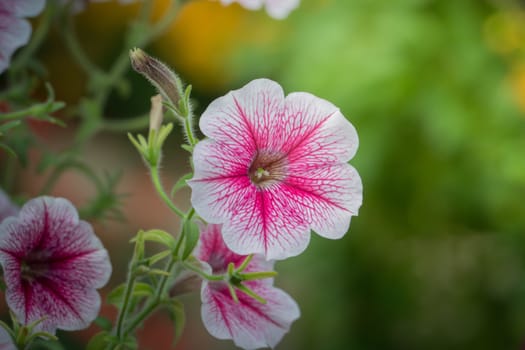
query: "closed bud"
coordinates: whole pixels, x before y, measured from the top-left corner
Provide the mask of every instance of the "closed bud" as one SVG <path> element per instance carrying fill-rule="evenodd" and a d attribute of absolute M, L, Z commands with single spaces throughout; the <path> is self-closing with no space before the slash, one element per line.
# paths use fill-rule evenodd
<path fill-rule="evenodd" d="M 179 102 L 184 94 L 181 81 L 177 75 L 163 63 L 147 54 L 142 49 L 137 48 L 130 50 L 130 58 L 133 69 L 147 78 L 158 90 L 162 96 L 176 108 L 178 108 Z"/>

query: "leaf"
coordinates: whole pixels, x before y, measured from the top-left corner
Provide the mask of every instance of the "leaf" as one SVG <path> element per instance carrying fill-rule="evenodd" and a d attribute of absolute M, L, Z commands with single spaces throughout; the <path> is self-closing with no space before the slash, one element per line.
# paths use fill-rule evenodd
<path fill-rule="evenodd" d="M 169 313 L 170 317 L 174 323 L 174 337 L 173 346 L 175 346 L 180 339 L 181 336 L 184 329 L 185 323 L 185 319 L 184 304 L 179 301 L 180 300 L 172 299 L 165 303 L 165 305 Z"/>
<path fill-rule="evenodd" d="M 150 266 L 167 257 L 171 254 L 171 250 L 164 250 L 148 258 L 148 263 Z"/>
<path fill-rule="evenodd" d="M 111 344 L 111 340 L 107 331 L 103 331 L 94 335 L 90 340 L 86 346 L 86 350 L 96 350 L 105 349 L 107 345 Z"/>
<path fill-rule="evenodd" d="M 7 131 L 21 124 L 21 121 L 19 120 L 13 120 L 15 121 L 10 121 L 0 125 L 0 136 Z"/>
<path fill-rule="evenodd" d="M 143 233 L 143 239 L 146 241 L 151 241 L 159 243 L 173 250 L 176 244 L 175 238 L 170 234 L 164 231 L 156 229 L 152 229 L 154 230 L 150 230 Z"/>
<path fill-rule="evenodd" d="M 7 145 L 3 143 L 0 143 L 0 148 L 6 151 L 6 153 L 15 158 L 17 157 L 16 152 L 11 148 Z"/>
<path fill-rule="evenodd" d="M 154 294 L 154 290 L 152 286 L 146 283 L 137 282 L 134 285 L 133 290 L 131 294 L 133 299 L 137 299 L 139 298 L 152 296 Z M 107 299 L 107 303 L 112 304 L 119 307 L 122 303 L 124 298 L 124 294 L 126 289 L 126 284 L 124 283 L 115 288 L 108 294 Z"/>
<path fill-rule="evenodd" d="M 192 178 L 193 177 L 193 173 L 187 173 L 180 177 L 174 185 L 170 193 L 172 197 L 174 196 L 176 192 L 177 192 L 181 189 L 186 186 L 186 181 Z"/>
<path fill-rule="evenodd" d="M 111 331 L 112 327 L 112 322 L 108 319 L 107 318 L 102 316 L 98 316 L 94 321 L 94 323 L 102 329 L 106 331 Z"/>
<path fill-rule="evenodd" d="M 183 225 L 183 229 L 185 240 L 184 249 L 182 257 L 182 260 L 186 260 L 193 251 L 199 239 L 199 229 L 196 223 L 188 219 Z"/>

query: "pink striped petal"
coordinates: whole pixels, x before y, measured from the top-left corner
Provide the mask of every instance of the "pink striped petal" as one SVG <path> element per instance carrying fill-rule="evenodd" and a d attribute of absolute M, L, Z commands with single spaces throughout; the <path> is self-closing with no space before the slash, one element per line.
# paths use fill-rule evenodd
<path fill-rule="evenodd" d="M 24 325 L 46 317 L 39 327 L 51 333 L 57 328 L 72 330 L 85 328 L 97 316 L 100 305 L 100 298 L 96 290 L 106 284 L 111 274 L 111 267 L 107 252 L 93 232 L 91 225 L 84 221 L 79 220 L 76 210 L 70 202 L 62 198 L 40 197 L 30 201 L 23 206 L 18 216 L 5 219 L 0 226 L 0 262 L 3 267 L 7 287 L 6 296 L 8 305 Z"/>
<path fill-rule="evenodd" d="M 226 272 L 228 265 L 232 262 L 236 268 L 242 264 L 247 255 L 241 255 L 237 254 L 228 248 L 223 239 L 221 225 L 209 224 L 207 225 L 201 225 L 201 229 L 199 241 L 194 251 L 194 256 L 202 262 L 207 263 L 210 267 L 210 273 L 221 274 Z M 262 255 L 255 255 L 250 262 L 244 272 L 250 272 L 273 271 L 274 262 L 266 260 Z M 273 279 L 269 278 L 262 281 L 273 283 Z"/>
<path fill-rule="evenodd" d="M 12 203 L 10 199 L 1 188 L 0 191 L 0 223 L 6 218 L 10 216 L 14 216 L 18 214 L 19 209 Z"/>
<path fill-rule="evenodd" d="M 28 21 L 23 18 L 35 16 L 41 12 L 45 4 L 45 0 L 2 0 L 0 3 L 0 73 L 7 69 L 10 63 L 11 57 L 18 48 L 25 45 L 29 40 L 31 32 L 31 26 Z"/>
<path fill-rule="evenodd" d="M 201 291 L 202 306 L 201 313 L 204 325 L 210 334 L 220 339 L 232 339 L 237 346 L 246 349 L 255 349 L 265 347 L 275 347 L 282 338 L 289 330 L 292 322 L 299 318 L 300 312 L 296 302 L 285 292 L 277 288 L 269 287 L 255 282 L 247 283 L 248 287 L 266 300 L 265 305 L 237 290 L 239 304 L 233 300 L 227 287 L 224 282 L 204 282 Z"/>
<path fill-rule="evenodd" d="M 264 254 L 267 259 L 283 259 L 300 253 L 309 245 L 310 229 L 327 238 L 340 238 L 348 231 L 351 217 L 357 214 L 362 201 L 362 185 L 359 175 L 347 162 L 354 156 L 358 145 L 358 138 L 355 129 L 332 103 L 306 93 L 292 93 L 285 98 L 281 87 L 275 82 L 265 79 L 259 79 L 212 102 L 201 118 L 200 127 L 204 134 L 210 138 L 199 143 L 194 150 L 194 177 L 189 183 L 192 189 L 192 203 L 199 215 L 210 223 L 223 224 L 222 230 L 224 239 L 229 248 L 239 254 Z"/>

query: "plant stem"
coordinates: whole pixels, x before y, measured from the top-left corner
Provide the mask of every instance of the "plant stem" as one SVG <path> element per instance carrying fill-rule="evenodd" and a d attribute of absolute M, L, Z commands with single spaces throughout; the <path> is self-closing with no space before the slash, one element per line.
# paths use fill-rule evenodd
<path fill-rule="evenodd" d="M 149 124 L 149 114 L 145 115 L 126 119 L 118 120 L 103 120 L 102 123 L 101 128 L 108 131 L 113 131 L 115 132 L 126 131 L 130 132 L 135 131 L 142 130 L 147 128 Z"/>
<path fill-rule="evenodd" d="M 165 191 L 161 182 L 159 174 L 159 166 L 155 165 L 150 167 L 150 173 L 151 179 L 157 192 L 170 209 L 178 216 L 181 218 L 185 218 L 185 213 L 175 206 Z"/>
<path fill-rule="evenodd" d="M 169 276 L 162 276 L 157 287 L 155 294 L 137 316 L 130 322 L 129 326 L 125 329 L 123 333 L 123 337 L 125 337 L 132 332 L 154 311 L 161 303 L 162 298 L 165 293 L 166 286 Z M 168 263 L 166 270 L 170 276 L 173 274 L 173 270 L 177 261 L 176 256 L 172 255 Z"/>
<path fill-rule="evenodd" d="M 183 262 L 183 266 L 188 269 L 195 272 L 201 276 L 203 278 L 210 281 L 222 281 L 225 279 L 224 275 L 211 275 L 205 272 L 193 265 L 189 263 L 185 262 Z"/>

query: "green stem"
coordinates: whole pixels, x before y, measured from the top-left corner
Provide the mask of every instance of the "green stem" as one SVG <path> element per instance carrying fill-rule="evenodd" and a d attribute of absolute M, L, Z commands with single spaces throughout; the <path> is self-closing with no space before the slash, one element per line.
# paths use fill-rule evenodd
<path fill-rule="evenodd" d="M 127 131 L 129 132 L 142 130 L 147 128 L 149 124 L 149 114 L 135 117 L 132 118 L 119 120 L 103 120 L 102 125 L 101 123 L 101 128 L 108 131 L 116 132 Z"/>
<path fill-rule="evenodd" d="M 66 16 L 66 29 L 62 31 L 63 36 L 65 44 L 71 54 L 76 61 L 83 70 L 89 75 L 91 79 L 98 78 L 104 75 L 103 71 L 98 67 L 94 64 L 93 64 L 80 44 L 76 32 L 73 20 L 73 16 L 69 15 L 70 16 Z"/>
<path fill-rule="evenodd" d="M 224 275 L 211 275 L 207 273 L 195 266 L 189 263 L 185 262 L 183 262 L 183 266 L 188 269 L 198 274 L 204 279 L 211 281 L 222 281 L 225 279 Z"/>
<path fill-rule="evenodd" d="M 133 331 L 153 312 L 161 303 L 162 298 L 165 293 L 166 286 L 169 276 L 162 276 L 157 287 L 155 294 L 146 305 L 142 310 L 130 323 L 123 333 L 124 338 Z M 177 261 L 176 256 L 172 255 L 168 264 L 166 270 L 170 276 L 173 274 L 173 270 Z"/>
<path fill-rule="evenodd" d="M 177 240 L 174 252 L 175 255 L 178 256 L 180 248 L 184 239 L 185 235 L 185 230 L 183 229 Z M 192 219 L 192 218 L 195 213 L 195 211 L 193 207 L 191 207 L 187 214 L 185 214 L 182 224 L 183 228 L 185 223 L 186 222 Z"/>
<path fill-rule="evenodd" d="M 150 171 L 151 179 L 157 192 L 170 209 L 178 216 L 181 218 L 185 218 L 185 213 L 175 206 L 165 191 L 160 179 L 159 172 L 159 165 L 154 166 L 150 167 Z"/>
<path fill-rule="evenodd" d="M 126 288 L 123 302 L 122 307 L 119 311 L 117 322 L 117 326 L 116 335 L 118 339 L 123 340 L 122 337 L 124 325 L 125 318 L 127 314 L 129 303 L 131 299 L 131 295 L 133 291 L 135 280 L 136 275 L 133 271 L 133 267 L 131 265 L 129 273 L 127 280 Z"/>
<path fill-rule="evenodd" d="M 193 129 L 191 112 L 190 111 L 186 117 L 185 117 L 184 121 L 184 125 L 185 133 L 187 137 L 189 143 L 192 148 L 197 144 L 196 139 L 193 133 Z"/>

